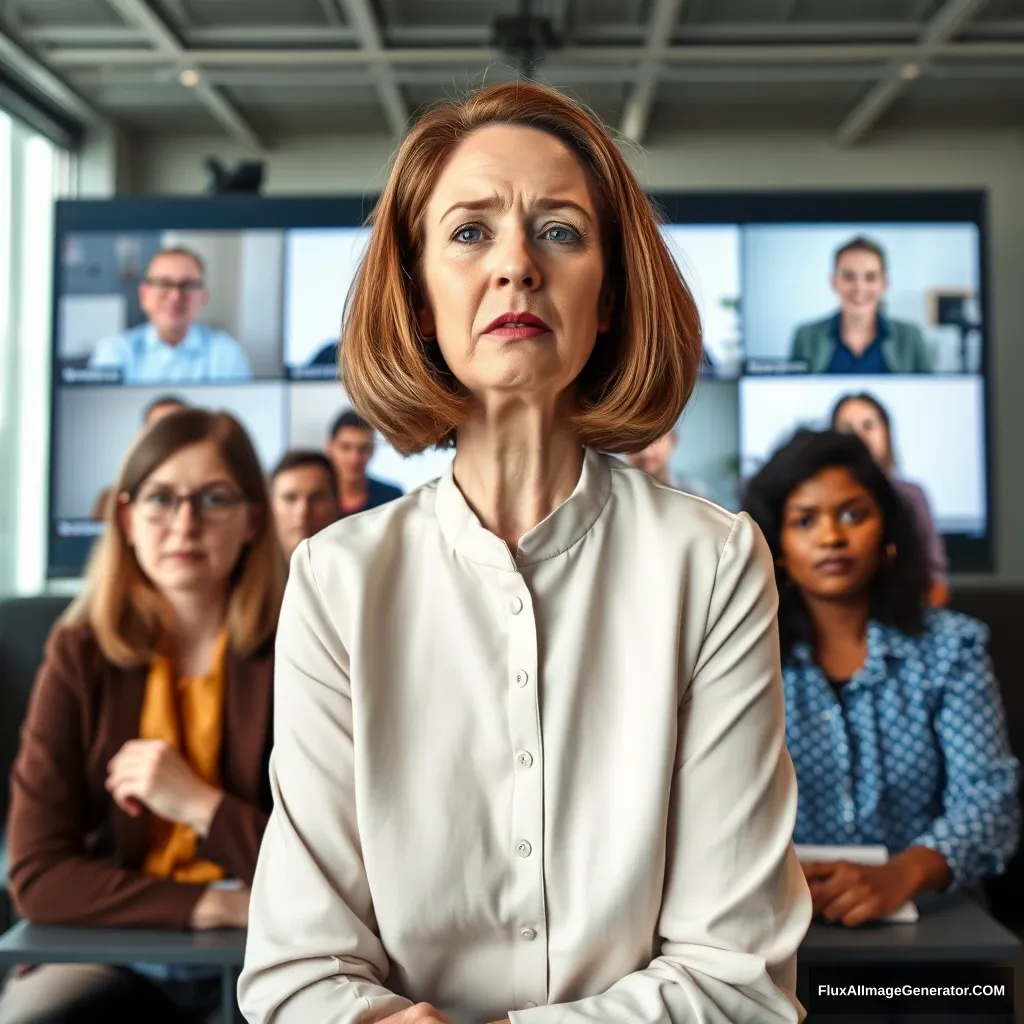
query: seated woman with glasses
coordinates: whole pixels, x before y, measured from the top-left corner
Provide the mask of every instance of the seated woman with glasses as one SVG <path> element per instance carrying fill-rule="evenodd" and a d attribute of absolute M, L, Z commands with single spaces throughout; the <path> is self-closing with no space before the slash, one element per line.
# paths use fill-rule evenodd
<path fill-rule="evenodd" d="M 849 926 L 887 916 L 923 891 L 968 886 L 1003 872 L 1016 847 L 1021 822 L 1017 794 L 1019 767 L 1009 748 L 1000 697 L 987 654 L 987 629 L 964 615 L 928 608 L 929 572 L 917 525 L 886 473 L 856 435 L 802 430 L 771 459 L 749 483 L 743 507 L 761 527 L 774 557 L 780 601 L 779 624 L 786 702 L 786 741 L 796 768 L 799 796 L 795 835 L 798 845 L 885 845 L 891 857 L 882 867 L 839 861 L 803 865 L 818 916 Z"/>
<path fill-rule="evenodd" d="M 89 370 L 117 370 L 124 384 L 151 384 L 249 380 L 252 376 L 250 362 L 238 341 L 225 332 L 201 323 L 198 318 L 209 298 L 204 278 L 205 265 L 198 254 L 184 247 L 161 249 L 152 257 L 138 290 L 139 302 L 147 321 L 120 334 L 99 340 L 88 362 Z"/>
<path fill-rule="evenodd" d="M 122 468 L 105 534 L 97 546 L 82 595 L 52 632 L 32 695 L 14 769 L 9 823 L 10 889 L 22 916 L 34 923 L 103 927 L 187 929 L 240 928 L 247 924 L 248 892 L 270 806 L 268 763 L 271 735 L 273 647 L 285 567 L 274 533 L 263 472 L 246 431 L 231 416 L 188 408 L 161 419 L 135 443 Z M 135 1020 L 205 1021 L 219 1003 L 219 971 L 143 963 L 130 967 L 54 964 L 17 972 L 0 998 L 0 1019 L 6 1023 Z"/>

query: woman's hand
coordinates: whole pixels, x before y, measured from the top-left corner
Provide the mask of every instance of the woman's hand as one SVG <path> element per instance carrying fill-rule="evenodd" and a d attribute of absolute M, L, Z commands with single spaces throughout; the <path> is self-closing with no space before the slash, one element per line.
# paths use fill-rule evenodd
<path fill-rule="evenodd" d="M 378 1024 L 456 1024 L 450 1018 L 428 1003 L 418 1003 L 413 1006 L 386 1017 Z"/>
<path fill-rule="evenodd" d="M 205 891 L 193 908 L 190 924 L 192 929 L 201 931 L 222 928 L 232 928 L 243 929 L 247 927 L 250 896 L 250 891 L 245 885 L 232 889 L 226 889 L 210 886 Z"/>
<path fill-rule="evenodd" d="M 945 889 L 953 878 L 944 857 L 930 847 L 914 846 L 903 851 L 883 865 L 875 866 L 856 864 L 847 861 L 808 863 L 802 865 L 812 896 L 814 914 L 827 920 L 853 926 L 890 915 L 920 892 Z"/>
<path fill-rule="evenodd" d="M 177 751 L 165 741 L 135 739 L 125 743 L 108 765 L 108 775 L 105 786 L 119 807 L 133 817 L 138 816 L 143 806 L 161 818 L 190 826 L 201 836 L 205 836 L 223 796 L 222 792 L 202 781 Z"/>
<path fill-rule="evenodd" d="M 917 887 L 911 872 L 896 858 L 883 865 L 874 866 L 841 861 L 803 864 L 803 869 L 812 895 L 814 914 L 832 922 L 853 926 L 892 914 L 917 892 Z"/>

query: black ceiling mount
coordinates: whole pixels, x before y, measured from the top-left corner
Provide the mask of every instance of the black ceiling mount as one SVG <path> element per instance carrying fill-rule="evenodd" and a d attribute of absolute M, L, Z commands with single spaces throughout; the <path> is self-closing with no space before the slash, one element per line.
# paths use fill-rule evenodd
<path fill-rule="evenodd" d="M 519 71 L 525 78 L 533 78 L 536 65 L 552 50 L 559 48 L 563 41 L 556 30 L 550 17 L 533 13 L 531 0 L 521 0 L 518 14 L 498 16 L 493 23 L 492 44 L 515 60 Z"/>
<path fill-rule="evenodd" d="M 258 195 L 262 187 L 264 176 L 265 166 L 262 161 L 244 161 L 239 163 L 232 169 L 226 168 L 221 161 L 211 156 L 202 161 L 207 175 L 207 194 L 212 195 Z"/>

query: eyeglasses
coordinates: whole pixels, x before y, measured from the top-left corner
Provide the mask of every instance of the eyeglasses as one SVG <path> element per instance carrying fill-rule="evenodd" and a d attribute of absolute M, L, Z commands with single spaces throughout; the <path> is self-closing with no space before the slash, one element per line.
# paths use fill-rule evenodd
<path fill-rule="evenodd" d="M 184 295 L 191 295 L 200 292 L 205 286 L 203 280 L 196 278 L 177 280 L 160 277 L 148 277 L 142 282 L 157 291 L 167 293 L 177 290 L 181 291 Z"/>
<path fill-rule="evenodd" d="M 249 501 L 246 497 L 222 485 L 211 485 L 188 493 L 177 493 L 168 488 L 157 488 L 146 491 L 136 497 L 128 499 L 129 503 L 135 505 L 144 519 L 153 525 L 167 525 L 174 521 L 182 504 L 188 504 L 194 517 L 205 525 L 217 524 L 229 519 L 234 510 Z"/>

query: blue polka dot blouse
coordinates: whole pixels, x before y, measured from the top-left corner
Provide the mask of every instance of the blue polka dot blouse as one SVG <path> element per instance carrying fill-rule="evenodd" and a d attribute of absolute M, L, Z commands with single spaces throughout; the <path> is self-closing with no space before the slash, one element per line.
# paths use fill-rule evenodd
<path fill-rule="evenodd" d="M 925 634 L 914 638 L 877 622 L 869 623 L 866 663 L 849 682 L 834 688 L 814 661 L 808 645 L 796 645 L 784 670 L 787 743 L 796 768 L 799 796 L 795 842 L 807 844 L 883 844 L 893 854 L 915 845 L 930 847 L 945 857 L 957 886 L 1003 872 L 1017 845 L 1021 823 L 1017 791 L 1020 767 L 1009 749 L 1001 701 L 987 652 L 987 629 L 980 622 L 948 610 L 929 613 Z"/>

